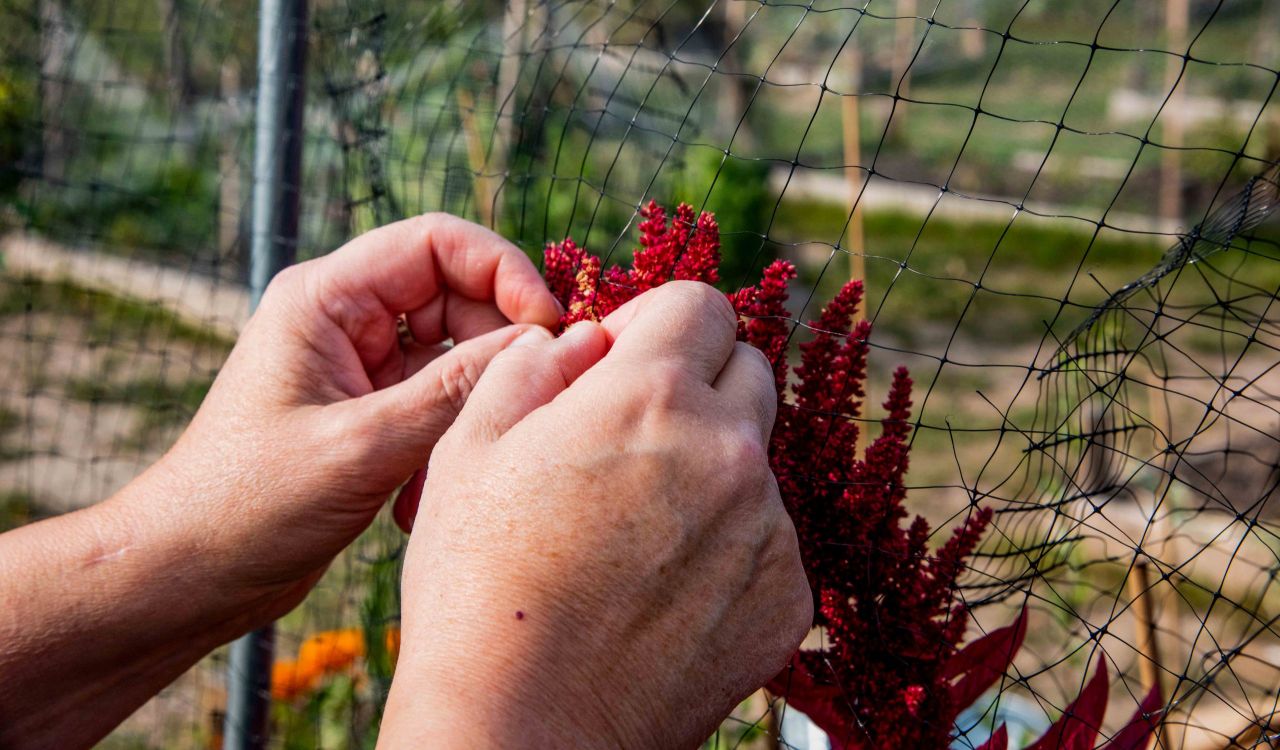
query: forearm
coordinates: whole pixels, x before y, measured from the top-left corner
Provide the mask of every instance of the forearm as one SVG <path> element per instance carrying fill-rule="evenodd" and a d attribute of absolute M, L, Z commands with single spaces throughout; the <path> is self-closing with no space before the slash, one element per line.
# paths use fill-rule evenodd
<path fill-rule="evenodd" d="M 402 653 L 379 733 L 379 748 L 433 747 L 442 749 L 488 747 L 624 747 L 629 745 L 613 734 L 606 717 L 591 715 L 584 709 L 572 716 L 564 716 L 557 704 L 574 685 L 545 686 L 523 657 L 530 656 L 511 643 L 498 646 L 486 639 L 484 647 L 474 643 L 465 657 L 455 655 L 432 658 L 408 658 Z M 584 729 L 589 725 L 598 727 L 594 732 Z"/>
<path fill-rule="evenodd" d="M 578 668 L 573 655 L 588 645 L 619 643 L 625 636 L 610 633 L 611 628 L 577 616 L 559 594 L 551 596 L 526 575 L 540 565 L 530 557 L 504 577 L 511 588 L 496 592 L 482 583 L 493 576 L 473 561 L 446 559 L 448 528 L 432 517 L 430 526 L 420 530 L 428 544 L 418 549 L 419 558 L 406 563 L 406 575 L 425 568 L 435 572 L 430 579 L 419 578 L 403 603 L 401 648 L 379 735 L 379 748 L 431 747 L 436 748 L 527 747 L 618 748 L 675 747 L 679 742 L 661 741 L 626 730 L 648 721 L 632 718 L 635 711 L 656 715 L 641 708 L 646 699 L 625 687 L 637 668 L 619 648 L 610 648 L 610 690 L 598 683 L 599 676 Z"/>
<path fill-rule="evenodd" d="M 186 499 L 166 490 L 162 468 L 155 468 L 98 506 L 28 526 L 0 536 L 0 746 L 23 748 L 70 748 L 90 746 L 210 650 L 254 625 L 243 613 L 253 608 L 233 605 L 215 584 L 201 583 L 202 539 L 184 535 L 161 509 L 163 504 L 180 505 Z"/>

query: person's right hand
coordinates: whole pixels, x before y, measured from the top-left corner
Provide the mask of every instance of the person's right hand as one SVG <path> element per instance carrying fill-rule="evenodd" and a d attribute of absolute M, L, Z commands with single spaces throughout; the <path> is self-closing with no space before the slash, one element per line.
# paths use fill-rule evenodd
<path fill-rule="evenodd" d="M 644 294 L 599 323 L 579 323 L 557 340 L 507 349 L 490 363 L 457 420 L 433 452 L 417 526 L 411 538 L 403 576 L 403 646 L 381 736 L 385 747 L 693 747 L 709 735 L 736 704 L 783 668 L 811 626 L 812 604 L 792 524 L 784 509 L 765 453 L 777 406 L 771 370 L 762 353 L 735 340 L 735 315 L 722 294 L 703 284 L 676 282 Z"/>

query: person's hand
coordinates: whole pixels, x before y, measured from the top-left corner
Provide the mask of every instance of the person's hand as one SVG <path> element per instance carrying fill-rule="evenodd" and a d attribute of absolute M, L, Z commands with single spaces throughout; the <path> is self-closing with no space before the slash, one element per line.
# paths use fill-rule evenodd
<path fill-rule="evenodd" d="M 640 296 L 599 324 L 580 322 L 555 341 L 509 349 L 496 357 L 432 456 L 419 520 L 410 541 L 403 576 L 402 650 L 381 736 L 386 747 L 692 747 L 705 738 L 739 701 L 783 668 L 812 624 L 812 603 L 794 532 L 768 465 L 766 446 L 777 408 L 772 373 L 762 353 L 735 340 L 735 316 L 722 294 L 700 283 L 675 282 Z"/>
<path fill-rule="evenodd" d="M 534 267 L 518 249 L 491 232 L 457 218 L 436 213 L 404 221 L 365 234 L 330 255 L 285 269 L 271 284 L 189 428 L 168 455 L 144 477 L 164 499 L 143 509 L 132 499 L 126 513 L 165 523 L 175 543 L 189 546 L 188 562 L 208 586 L 243 602 L 257 625 L 294 607 L 334 556 L 368 525 L 392 491 L 426 463 L 433 446 L 453 420 L 488 361 L 522 335 L 545 342 L 560 311 Z"/>
<path fill-rule="evenodd" d="M 295 607 L 334 556 L 369 524 L 390 493 L 423 466 L 492 356 L 522 338 L 545 343 L 560 311 L 533 266 L 516 248 L 484 229 L 452 217 L 430 214 L 365 234 L 327 257 L 292 267 L 274 280 L 187 431 L 163 459 L 102 503 L 2 534 L 0 553 L 0 747 L 86 749 L 209 651 Z M 414 503 L 411 493 L 399 510 L 407 521 Z M 409 336 L 397 333 L 402 317 Z"/>

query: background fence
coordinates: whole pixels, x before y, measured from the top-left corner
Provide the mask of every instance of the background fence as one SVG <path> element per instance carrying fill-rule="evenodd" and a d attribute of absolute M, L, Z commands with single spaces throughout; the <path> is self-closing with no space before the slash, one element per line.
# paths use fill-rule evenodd
<path fill-rule="evenodd" d="M 1270 746 L 1280 675 L 1276 486 L 1280 459 L 1275 300 L 1280 281 L 1275 164 L 1280 155 L 1280 5 L 1262 0 L 1101 1 L 977 0 L 475 2 L 316 0 L 309 5 L 302 163 L 298 256 L 321 255 L 361 230 L 425 210 L 448 210 L 496 228 L 539 259 L 543 244 L 570 237 L 613 262 L 630 257 L 638 209 L 651 199 L 715 211 L 723 233 L 726 291 L 754 282 L 771 258 L 791 259 L 800 271 L 795 317 L 809 320 L 850 276 L 867 280 L 872 393 L 883 393 L 894 366 L 909 365 L 918 383 L 908 507 L 944 530 L 978 505 L 997 513 L 961 585 L 978 634 L 1012 623 L 1026 606 L 1033 628 L 1004 681 L 962 723 L 956 746 L 975 747 L 1002 721 L 1019 747 L 1058 718 L 1101 654 L 1111 669 L 1109 732 L 1158 684 L 1164 708 L 1158 746 L 1205 748 Z M 2 0 L 0 70 L 0 523 L 6 528 L 101 500 L 160 455 L 196 409 L 247 314 L 258 5 L 247 0 Z M 279 629 L 273 747 L 371 747 L 396 645 L 398 533 L 382 518 Z M 216 747 L 227 693 L 221 652 L 179 680 L 107 740 L 112 747 Z M 778 718 L 761 695 L 744 705 L 712 743 L 776 743 Z"/>

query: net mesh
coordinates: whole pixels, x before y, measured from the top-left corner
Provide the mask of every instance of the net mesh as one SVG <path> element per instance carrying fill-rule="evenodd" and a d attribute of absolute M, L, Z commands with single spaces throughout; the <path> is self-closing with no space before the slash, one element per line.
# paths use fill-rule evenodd
<path fill-rule="evenodd" d="M 495 228 L 540 260 L 544 245 L 571 237 L 610 265 L 630 261 L 641 209 L 651 200 L 714 212 L 721 229 L 725 291 L 755 283 L 773 258 L 795 263 L 792 317 L 811 321 L 850 277 L 866 280 L 870 392 L 885 393 L 894 367 L 907 365 L 916 382 L 907 506 L 944 534 L 979 507 L 995 511 L 955 593 L 971 617 L 966 643 L 1028 617 L 1026 640 L 992 687 L 957 718 L 954 747 L 978 747 L 1003 724 L 1014 748 L 1039 738 L 1087 688 L 1100 658 L 1108 668 L 1105 721 L 1084 747 L 1104 746 L 1158 685 L 1156 747 L 1270 747 L 1277 707 L 1280 523 L 1271 498 L 1280 482 L 1277 362 L 1280 235 L 1274 215 L 1280 147 L 1280 8 L 1264 0 L 1101 1 L 1000 0 L 432 2 L 325 0 L 311 5 L 300 257 L 320 255 L 372 226 L 429 210 L 451 211 Z M 0 518 L 6 527 L 101 500 L 157 457 L 194 411 L 244 320 L 256 5 L 245 0 L 5 0 L 0 8 L 7 39 L 0 60 L 0 192 L 4 192 L 0 404 Z M 395 648 L 400 535 L 383 518 L 280 627 L 277 660 L 324 674 L 273 701 L 276 747 L 370 747 Z M 108 741 L 121 747 L 215 745 L 223 691 L 222 656 L 217 653 L 143 709 Z M 716 746 L 812 746 L 781 692 L 753 696 L 710 741 Z M 796 324 L 795 344 L 815 335 Z"/>

